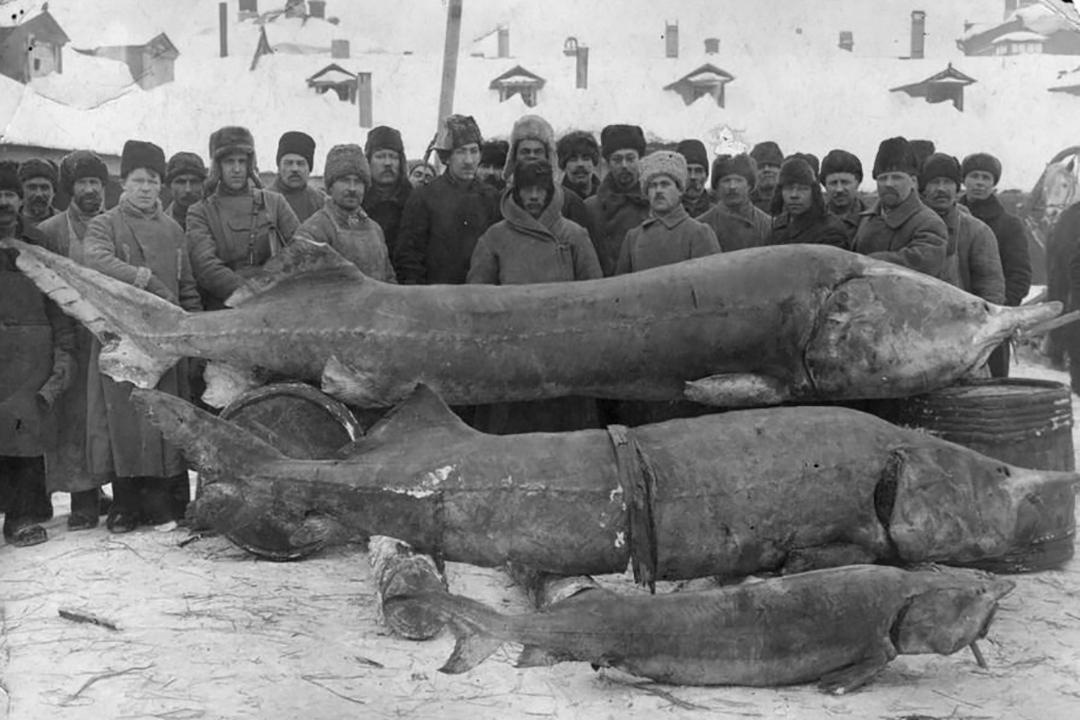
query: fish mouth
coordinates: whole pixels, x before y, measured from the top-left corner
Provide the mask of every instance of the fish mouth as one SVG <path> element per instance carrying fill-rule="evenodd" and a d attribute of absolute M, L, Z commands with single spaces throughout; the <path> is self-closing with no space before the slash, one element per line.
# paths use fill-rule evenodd
<path fill-rule="evenodd" d="M 1074 529 L 1046 535 L 1036 538 L 1001 555 L 991 558 L 984 558 L 974 561 L 949 563 L 957 566 L 988 571 L 994 573 L 1013 574 L 1044 571 L 1061 567 L 1073 557 L 1075 550 L 1075 527 Z"/>

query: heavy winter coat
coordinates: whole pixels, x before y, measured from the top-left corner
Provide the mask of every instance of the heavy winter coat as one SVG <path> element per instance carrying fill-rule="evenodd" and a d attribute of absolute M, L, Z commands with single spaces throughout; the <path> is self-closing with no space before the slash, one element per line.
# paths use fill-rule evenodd
<path fill-rule="evenodd" d="M 150 212 L 140 210 L 125 198 L 118 206 L 91 220 L 84 242 L 87 266 L 123 282 L 144 287 L 147 275 L 160 281 L 172 296 L 169 300 L 189 311 L 201 309 L 182 230 L 158 205 Z M 99 343 L 95 341 L 91 354 L 87 412 L 88 452 L 91 473 L 100 474 L 114 473 L 118 477 L 171 477 L 184 471 L 186 467 L 180 454 L 143 416 L 130 399 L 132 384 L 116 382 L 98 370 Z M 181 364 L 166 372 L 156 389 L 183 397 L 186 393 L 185 364 Z"/>
<path fill-rule="evenodd" d="M 996 239 L 991 229 L 962 206 L 954 205 L 943 217 L 949 233 L 950 245 L 955 245 L 956 251 L 948 256 L 945 280 L 962 289 L 995 304 L 1005 304 L 1005 280 L 998 253 Z"/>
<path fill-rule="evenodd" d="M 723 252 L 730 252 L 764 245 L 772 228 L 772 216 L 748 202 L 741 213 L 734 213 L 721 203 L 717 203 L 707 212 L 696 219 L 710 226 L 714 232 Z"/>
<path fill-rule="evenodd" d="M 895 208 L 885 210 L 879 201 L 862 215 L 862 220 L 854 241 L 854 251 L 874 258 L 892 262 L 942 279 L 945 269 L 948 240 L 948 231 L 943 220 L 931 209 L 922 203 L 917 192 L 913 190 L 907 198 Z"/>
<path fill-rule="evenodd" d="M 354 213 L 349 213 L 331 201 L 321 208 L 301 225 L 294 237 L 329 245 L 368 276 L 384 282 L 397 282 L 389 256 L 382 229 L 360 209 Z"/>
<path fill-rule="evenodd" d="M 798 243 L 831 245 L 843 249 L 850 250 L 850 244 L 844 223 L 838 218 L 827 213 L 822 209 L 815 208 L 797 216 L 792 216 L 786 210 L 774 217 L 772 229 L 765 245 L 778 245 Z"/>
<path fill-rule="evenodd" d="M 601 181 L 598 175 L 594 174 L 590 176 L 588 187 L 584 192 L 568 180 L 568 176 L 564 175 L 560 183 L 565 190 L 573 190 L 583 201 L 595 195 L 599 188 Z"/>
<path fill-rule="evenodd" d="M 682 204 L 689 215 L 693 218 L 697 218 L 709 211 L 714 206 L 716 201 L 712 194 L 707 189 L 694 199 L 684 194 L 682 198 Z"/>
<path fill-rule="evenodd" d="M 721 251 L 713 230 L 707 225 L 690 217 L 680 204 L 670 214 L 660 217 L 652 216 L 627 233 L 616 267 L 615 275 L 630 273 L 710 255 Z"/>
<path fill-rule="evenodd" d="M 402 155 L 401 161 L 402 169 L 398 182 L 389 188 L 381 188 L 374 186 L 367 188 L 362 202 L 362 207 L 367 215 L 380 226 L 391 259 L 395 256 L 404 211 L 408 200 L 412 192 L 412 186 L 408 179 L 406 161 Z"/>
<path fill-rule="evenodd" d="M 1027 231 L 1019 217 L 1007 212 L 997 196 L 992 194 L 987 200 L 974 200 L 963 196 L 960 200 L 971 212 L 973 216 L 988 225 L 996 237 L 1000 261 L 1005 280 L 1005 305 L 1018 306 L 1028 294 L 1031 285 L 1032 273 Z"/>
<path fill-rule="evenodd" d="M 628 231 L 638 226 L 649 217 L 649 202 L 636 184 L 630 192 L 620 192 L 614 187 L 611 175 L 607 175 L 601 183 L 597 193 L 585 201 L 585 207 L 588 213 L 588 231 L 605 277 L 613 275 L 622 245 Z"/>
<path fill-rule="evenodd" d="M 853 200 L 848 210 L 843 213 L 836 213 L 828 209 L 829 214 L 840 220 L 844 227 L 847 236 L 849 248 L 853 246 L 854 238 L 862 219 L 862 214 L 868 209 L 864 202 L 860 197 L 856 196 Z"/>
<path fill-rule="evenodd" d="M 499 193 L 494 187 L 476 179 L 467 182 L 455 178 L 447 171 L 427 185 L 413 190 L 405 206 L 397 248 L 391 259 L 402 284 L 463 284 L 466 280 L 470 259 L 479 237 L 500 219 L 499 206 Z"/>
<path fill-rule="evenodd" d="M 285 187 L 280 181 L 280 178 L 276 178 L 270 189 L 283 197 L 295 214 L 298 222 L 302 223 L 309 218 L 318 210 L 324 206 L 329 200 L 326 194 L 309 184 L 298 190 Z"/>
<path fill-rule="evenodd" d="M 238 193 L 231 192 L 222 183 L 210 196 L 189 207 L 187 217 L 187 237 L 190 248 L 192 268 L 207 309 L 220 309 L 228 297 L 244 283 L 245 277 L 264 263 L 292 238 L 299 225 L 296 215 L 282 196 L 274 192 L 250 187 Z"/>

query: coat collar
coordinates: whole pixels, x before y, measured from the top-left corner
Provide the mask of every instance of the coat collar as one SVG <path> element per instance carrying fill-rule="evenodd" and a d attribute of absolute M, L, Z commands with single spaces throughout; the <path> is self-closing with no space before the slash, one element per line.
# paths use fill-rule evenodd
<path fill-rule="evenodd" d="M 965 195 L 960 198 L 960 203 L 967 207 L 977 217 L 986 221 L 993 221 L 998 219 L 1005 214 L 1005 209 L 995 192 L 989 196 L 986 200 L 978 200 L 972 199 Z"/>
<path fill-rule="evenodd" d="M 512 188 L 507 188 L 503 193 L 500 204 L 503 217 L 509 226 L 515 230 L 541 239 L 556 240 L 556 234 L 563 224 L 562 209 L 564 196 L 562 189 L 559 185 L 555 185 L 551 199 L 539 218 L 534 218 L 514 200 Z"/>
<path fill-rule="evenodd" d="M 690 218 L 684 206 L 680 202 L 669 214 L 662 216 L 656 216 L 651 214 L 642 224 L 646 227 L 658 223 L 662 224 L 666 229 L 671 230 Z"/>
<path fill-rule="evenodd" d="M 872 207 L 860 214 L 863 215 L 880 215 L 887 227 L 894 230 L 900 227 L 913 216 L 922 210 L 925 206 L 920 200 L 917 190 L 913 189 L 908 197 L 899 205 L 890 209 L 884 208 L 879 197 Z"/>

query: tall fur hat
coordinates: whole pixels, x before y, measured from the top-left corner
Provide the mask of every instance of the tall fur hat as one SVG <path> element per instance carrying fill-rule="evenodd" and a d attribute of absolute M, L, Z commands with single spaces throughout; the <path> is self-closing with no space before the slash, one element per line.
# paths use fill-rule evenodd
<path fill-rule="evenodd" d="M 776 142 L 770 140 L 757 143 L 750 152 L 750 157 L 754 159 L 758 167 L 765 165 L 774 165 L 778 167 L 782 165 L 784 158 L 782 151 Z"/>
<path fill-rule="evenodd" d="M 676 151 L 684 157 L 688 166 L 696 164 L 701 166 L 708 170 L 709 164 L 708 153 L 704 145 L 700 140 L 694 139 L 684 139 L 676 146 Z"/>
<path fill-rule="evenodd" d="M 751 189 L 756 186 L 757 168 L 756 163 L 752 157 L 745 153 L 735 155 L 720 155 L 713 162 L 711 173 L 711 188 L 716 189 L 723 178 L 732 175 L 739 175 L 746 179 Z"/>
<path fill-rule="evenodd" d="M 384 125 L 372 128 L 367 135 L 364 148 L 366 157 L 370 161 L 372 155 L 379 150 L 390 150 L 404 156 L 404 144 L 400 133 L 397 129 Z"/>
<path fill-rule="evenodd" d="M 323 174 L 324 184 L 328 191 L 335 181 L 347 175 L 359 175 L 366 188 L 371 186 L 371 176 L 370 167 L 364 153 L 363 148 L 355 144 L 346 144 L 333 146 L 327 154 Z"/>
<path fill-rule="evenodd" d="M 157 145 L 148 141 L 128 140 L 123 147 L 121 157 L 121 178 L 126 178 L 134 169 L 144 168 L 154 172 L 163 180 L 166 174 L 166 162 L 163 150 Z"/>
<path fill-rule="evenodd" d="M 686 159 L 680 153 L 661 149 L 646 156 L 640 161 L 640 185 L 645 192 L 652 179 L 661 175 L 667 175 L 674 181 L 681 191 L 685 191 L 688 171 Z"/>
<path fill-rule="evenodd" d="M 481 146 L 480 165 L 499 167 L 501 168 L 505 166 L 509 149 L 509 143 L 504 140 L 488 140 Z"/>
<path fill-rule="evenodd" d="M 571 131 L 558 140 L 557 145 L 558 164 L 560 169 L 564 169 L 568 160 L 575 155 L 580 155 L 591 157 L 595 165 L 599 165 L 600 159 L 600 147 L 595 137 L 591 132 L 579 131 Z"/>
<path fill-rule="evenodd" d="M 797 154 L 786 159 L 780 169 L 779 176 L 777 183 L 778 187 L 797 184 L 805 185 L 811 187 L 818 184 L 816 171 L 803 156 Z"/>
<path fill-rule="evenodd" d="M 453 114 L 443 120 L 432 147 L 435 151 L 450 152 L 457 148 L 474 143 L 481 145 L 483 140 L 479 127 L 473 117 L 457 114 Z"/>
<path fill-rule="evenodd" d="M 204 181 L 207 177 L 208 172 L 201 157 L 194 153 L 182 151 L 176 153 L 169 159 L 166 171 L 165 182 L 170 183 L 177 178 L 184 175 L 193 175 Z"/>
<path fill-rule="evenodd" d="M 314 156 L 316 145 L 315 140 L 308 134 L 298 131 L 286 131 L 279 139 L 275 163 L 280 164 L 282 157 L 287 154 L 295 154 L 301 156 L 307 161 L 309 169 L 314 167 Z"/>
<path fill-rule="evenodd" d="M 516 154 L 519 143 L 523 140 L 535 140 L 543 143 L 549 163 L 557 163 L 557 151 L 554 131 L 549 123 L 543 118 L 537 115 L 524 115 L 515 122 L 509 139 L 509 149 L 505 161 L 503 171 L 503 179 L 510 180 L 513 175 L 516 164 Z"/>
<path fill-rule="evenodd" d="M 914 139 L 910 141 L 911 150 L 915 157 L 916 167 L 921 169 L 922 165 L 928 157 L 936 152 L 936 146 L 934 141 L 926 139 Z"/>
<path fill-rule="evenodd" d="M 33 178 L 45 178 L 51 183 L 54 189 L 57 187 L 58 179 L 58 170 L 56 165 L 52 161 L 41 158 L 31 158 L 24 161 L 19 165 L 18 176 L 20 182 L 25 182 Z"/>
<path fill-rule="evenodd" d="M 625 149 L 631 149 L 636 150 L 639 156 L 644 156 L 646 151 L 646 143 L 641 126 L 622 124 L 606 125 L 601 132 L 601 154 L 606 161 L 614 152 Z"/>
<path fill-rule="evenodd" d="M 211 134 L 209 144 L 210 156 L 213 161 L 219 160 L 224 156 L 231 153 L 245 153 L 254 157 L 255 152 L 253 136 L 248 129 L 238 126 L 227 126 L 217 130 Z"/>
<path fill-rule="evenodd" d="M 823 185 L 829 175 L 835 173 L 849 173 L 855 176 L 858 182 L 863 181 L 863 170 L 860 159 L 853 154 L 841 149 L 833 149 L 823 159 L 819 176 L 820 181 Z"/>
<path fill-rule="evenodd" d="M 19 178 L 19 163 L 8 160 L 2 160 L 0 163 L 0 190 L 5 190 L 13 192 L 22 198 L 24 194 L 23 192 L 22 183 Z"/>
<path fill-rule="evenodd" d="M 1002 171 L 1002 166 L 1000 161 L 993 155 L 986 153 L 975 153 L 965 157 L 962 164 L 962 175 L 965 179 L 969 173 L 976 171 L 982 171 L 990 173 L 993 176 L 995 185 L 999 184 Z"/>
<path fill-rule="evenodd" d="M 918 176 L 918 164 L 909 142 L 906 138 L 899 136 L 881 141 L 873 167 L 873 177 L 876 178 L 887 172 L 901 172 L 914 176 Z"/>
<path fill-rule="evenodd" d="M 91 151 L 85 150 L 78 150 L 70 153 L 61 160 L 60 167 L 60 187 L 70 196 L 74 195 L 74 185 L 77 180 L 85 178 L 97 178 L 103 185 L 107 184 L 109 177 L 108 169 L 98 155 Z"/>
<path fill-rule="evenodd" d="M 785 158 L 785 162 L 795 158 L 801 159 L 807 163 L 811 168 L 815 176 L 816 177 L 820 169 L 820 162 L 817 156 L 812 153 L 807 153 L 797 152 Z"/>
<path fill-rule="evenodd" d="M 933 153 L 925 159 L 919 172 L 919 187 L 924 189 L 933 180 L 940 177 L 944 177 L 954 182 L 959 187 L 962 183 L 961 166 L 954 156 L 943 153 Z"/>

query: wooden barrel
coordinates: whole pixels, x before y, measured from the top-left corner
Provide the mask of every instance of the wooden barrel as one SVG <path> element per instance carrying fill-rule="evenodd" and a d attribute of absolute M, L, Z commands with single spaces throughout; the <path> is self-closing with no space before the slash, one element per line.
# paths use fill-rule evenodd
<path fill-rule="evenodd" d="M 1069 387 L 1057 382 L 1019 378 L 978 380 L 906 399 L 883 404 L 884 411 L 877 414 L 897 424 L 924 429 L 941 438 L 973 449 L 983 454 L 1017 466 L 1035 469 L 1071 471 L 1075 469 L 1071 393 Z"/>

